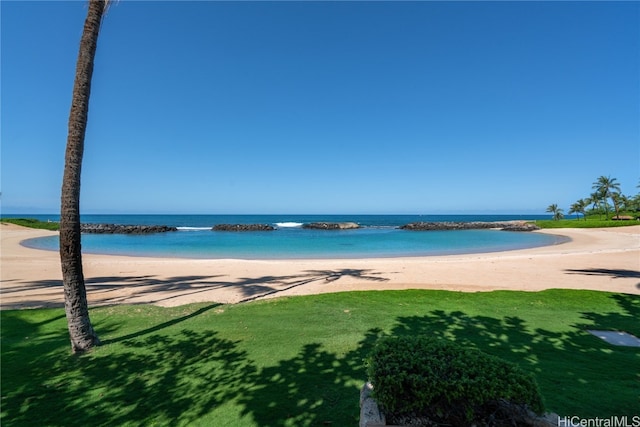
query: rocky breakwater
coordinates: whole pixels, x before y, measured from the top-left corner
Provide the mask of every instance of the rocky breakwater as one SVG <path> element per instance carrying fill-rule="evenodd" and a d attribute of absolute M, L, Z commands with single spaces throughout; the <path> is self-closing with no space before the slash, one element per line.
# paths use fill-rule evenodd
<path fill-rule="evenodd" d="M 538 226 L 531 222 L 523 221 L 499 221 L 497 222 L 416 222 L 407 224 L 398 228 L 402 229 L 416 231 L 433 231 L 456 230 L 498 229 L 505 231 L 530 231 L 539 230 Z"/>
<path fill-rule="evenodd" d="M 211 229 L 214 231 L 237 231 L 241 232 L 248 231 L 271 231 L 276 230 L 274 226 L 267 224 L 218 224 Z"/>
<path fill-rule="evenodd" d="M 152 225 L 130 225 L 108 224 L 81 224 L 81 233 L 100 234 L 149 234 L 178 231 L 176 227 Z"/>
<path fill-rule="evenodd" d="M 358 224 L 353 222 L 315 222 L 313 223 L 309 223 L 303 224 L 302 228 L 309 229 L 334 230 L 356 229 L 361 227 Z"/>

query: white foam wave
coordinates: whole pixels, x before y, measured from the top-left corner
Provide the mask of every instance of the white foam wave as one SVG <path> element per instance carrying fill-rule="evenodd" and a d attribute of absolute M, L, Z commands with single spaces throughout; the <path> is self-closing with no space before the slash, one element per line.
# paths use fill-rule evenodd
<path fill-rule="evenodd" d="M 211 227 L 178 227 L 176 228 L 180 231 L 200 231 L 211 230 Z"/>
<path fill-rule="evenodd" d="M 303 223 L 295 222 L 278 222 L 280 223 L 275 223 L 276 226 L 282 228 L 289 228 L 300 227 L 304 224 Z"/>

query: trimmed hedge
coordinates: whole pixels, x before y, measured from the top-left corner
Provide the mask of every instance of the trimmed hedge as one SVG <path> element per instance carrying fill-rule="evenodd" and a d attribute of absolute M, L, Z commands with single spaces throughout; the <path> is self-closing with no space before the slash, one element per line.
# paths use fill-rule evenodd
<path fill-rule="evenodd" d="M 390 422 L 399 423 L 407 419 L 423 419 L 426 425 L 439 423 L 457 426 L 467 426 L 474 422 L 483 425 L 502 425 L 495 422 L 497 408 L 512 407 L 521 412 L 529 410 L 539 414 L 544 410 L 542 400 L 535 379 L 514 364 L 474 349 L 465 348 L 452 342 L 421 337 L 386 337 L 379 341 L 366 361 L 369 379 L 373 386 L 373 394 Z"/>

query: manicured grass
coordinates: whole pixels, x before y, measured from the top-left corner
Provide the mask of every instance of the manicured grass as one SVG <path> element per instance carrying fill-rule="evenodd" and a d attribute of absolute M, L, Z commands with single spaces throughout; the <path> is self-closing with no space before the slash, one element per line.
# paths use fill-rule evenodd
<path fill-rule="evenodd" d="M 42 229 L 57 231 L 59 230 L 59 222 L 46 222 L 35 219 L 25 218 L 0 218 L 0 222 L 9 223 L 31 228 Z"/>
<path fill-rule="evenodd" d="M 587 220 L 581 219 L 544 220 L 536 220 L 535 224 L 544 229 L 549 228 L 594 228 L 617 227 L 640 225 L 640 220 L 611 220 L 587 218 Z"/>
<path fill-rule="evenodd" d="M 640 348 L 614 347 L 585 332 L 590 328 L 626 331 L 640 337 L 640 296 L 588 291 L 553 290 L 535 293 L 502 291 L 485 293 L 410 290 L 406 291 L 353 292 L 279 299 L 236 305 L 200 304 L 164 309 L 147 305 L 92 308 L 91 318 L 105 345 L 84 356 L 71 357 L 63 309 L 2 311 L 2 407 L 0 420 L 3 426 L 299 426 L 357 426 L 359 388 L 366 379 L 363 361 L 377 339 L 384 334 L 444 337 L 516 363 L 536 376 L 548 410 L 581 418 L 637 415 L 640 404 Z"/>

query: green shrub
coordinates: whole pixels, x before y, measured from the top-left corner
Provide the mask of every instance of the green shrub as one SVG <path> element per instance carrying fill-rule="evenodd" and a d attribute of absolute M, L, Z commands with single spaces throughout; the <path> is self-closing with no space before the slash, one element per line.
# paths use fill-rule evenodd
<path fill-rule="evenodd" d="M 373 386 L 374 396 L 391 422 L 408 418 L 422 418 L 434 423 L 464 426 L 474 422 L 492 425 L 489 420 L 495 413 L 495 408 L 505 402 L 523 409 L 527 408 L 539 414 L 543 412 L 543 404 L 534 378 L 519 369 L 516 365 L 474 349 L 465 348 L 452 342 L 421 337 L 389 337 L 379 340 L 366 362 L 369 378 Z"/>

